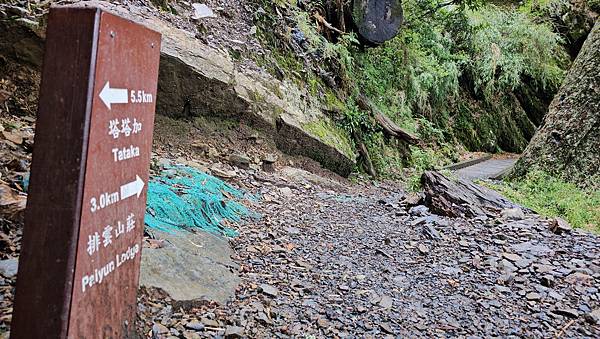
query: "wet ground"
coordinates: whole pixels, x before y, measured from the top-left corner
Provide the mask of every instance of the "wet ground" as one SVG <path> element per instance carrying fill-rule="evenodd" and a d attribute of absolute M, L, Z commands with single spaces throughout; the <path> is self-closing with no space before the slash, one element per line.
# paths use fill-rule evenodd
<path fill-rule="evenodd" d="M 140 329 L 146 334 L 157 338 L 178 337 L 190 338 L 223 336 L 228 337 L 426 337 L 455 336 L 486 337 L 600 337 L 600 238 L 577 230 L 559 235 L 548 231 L 548 221 L 533 215 L 506 215 L 472 220 L 450 219 L 430 214 L 424 206 L 410 207 L 403 205 L 404 192 L 395 184 L 332 189 L 262 174 L 258 176 L 246 175 L 239 183 L 263 198 L 255 207 L 264 217 L 240 226 L 240 236 L 231 241 L 242 282 L 233 298 L 225 305 L 206 303 L 190 309 L 173 309 L 161 295 L 143 294 L 140 303 Z"/>

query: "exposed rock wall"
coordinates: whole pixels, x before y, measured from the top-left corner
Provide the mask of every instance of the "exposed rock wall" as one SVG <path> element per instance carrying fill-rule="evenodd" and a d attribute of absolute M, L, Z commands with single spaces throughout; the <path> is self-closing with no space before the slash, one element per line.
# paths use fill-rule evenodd
<path fill-rule="evenodd" d="M 339 147 L 346 141 L 334 142 L 322 139 L 303 126 L 321 121 L 330 122 L 318 103 L 312 100 L 293 84 L 280 81 L 263 72 L 244 70 L 238 68 L 227 53 L 207 46 L 188 32 L 177 28 L 157 17 L 142 15 L 128 8 L 102 1 L 82 1 L 74 6 L 97 6 L 147 26 L 163 34 L 157 98 L 157 113 L 173 117 L 213 116 L 246 121 L 254 126 L 270 133 L 282 151 L 309 157 L 321 163 L 324 167 L 344 176 L 348 175 L 355 162 L 355 155 L 348 151 L 347 147 Z M 41 62 L 43 37 L 36 38 L 24 22 L 14 21 L 0 28 L 0 55 L 7 53 L 19 55 L 19 62 L 27 62 L 38 68 Z M 296 147 L 288 147 L 291 143 Z M 13 34 L 18 31 L 23 34 Z"/>
<path fill-rule="evenodd" d="M 534 136 L 517 165 L 515 171 L 515 175 L 522 175 L 533 167 L 537 167 L 583 186 L 599 187 L 600 169 L 600 22 L 596 22 L 567 76 L 561 88 L 552 103 L 541 127 Z"/>

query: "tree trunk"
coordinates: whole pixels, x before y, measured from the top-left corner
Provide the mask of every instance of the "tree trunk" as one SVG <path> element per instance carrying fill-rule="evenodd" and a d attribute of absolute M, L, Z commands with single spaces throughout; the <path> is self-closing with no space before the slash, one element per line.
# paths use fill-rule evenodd
<path fill-rule="evenodd" d="M 400 0 L 354 0 L 352 3 L 352 20 L 361 38 L 366 41 L 373 44 L 380 44 L 395 37 L 398 33 L 403 20 L 403 12 Z"/>
<path fill-rule="evenodd" d="M 421 141 L 419 138 L 406 131 L 402 129 L 398 126 L 391 120 L 377 109 L 368 99 L 364 94 L 360 94 L 357 98 L 357 104 L 359 108 L 369 113 L 369 115 L 373 118 L 375 122 L 382 130 L 387 136 L 396 138 L 409 144 L 414 145 L 418 145 Z"/>
<path fill-rule="evenodd" d="M 513 176 L 523 175 L 529 170 L 536 167 L 584 187 L 599 187 L 600 145 L 600 20 L 595 25 L 574 62 L 560 90 L 553 100 L 545 117 L 542 125 L 536 133 L 515 168 Z"/>
<path fill-rule="evenodd" d="M 473 217 L 489 215 L 496 215 L 504 209 L 516 208 L 517 206 L 496 192 L 462 179 L 451 180 L 439 172 L 431 171 L 426 171 L 421 178 L 421 183 L 424 189 L 425 203 L 434 213 L 452 217 Z"/>

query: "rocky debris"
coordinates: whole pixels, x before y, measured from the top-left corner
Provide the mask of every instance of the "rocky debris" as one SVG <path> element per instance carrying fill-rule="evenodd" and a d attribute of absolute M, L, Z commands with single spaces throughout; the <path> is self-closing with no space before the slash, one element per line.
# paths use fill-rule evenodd
<path fill-rule="evenodd" d="M 172 234 L 153 230 L 154 237 L 163 240 L 163 246 L 156 248 L 144 246 L 142 253 L 140 280 L 140 285 L 149 288 L 160 288 L 166 292 L 176 305 L 188 307 L 204 300 L 208 300 L 223 303 L 232 295 L 240 281 L 236 273 L 236 264 L 230 259 L 232 253 L 226 238 L 199 230 L 193 233 L 186 231 L 176 231 Z"/>
<path fill-rule="evenodd" d="M 272 172 L 275 170 L 274 165 L 276 163 L 277 159 L 275 155 L 271 154 L 267 154 L 262 160 L 261 165 L 262 163 L 262 170 L 266 172 Z"/>
<path fill-rule="evenodd" d="M 505 209 L 501 211 L 501 217 L 506 220 L 520 220 L 525 218 L 525 215 L 522 209 L 518 207 L 514 207 L 516 208 L 511 208 Z"/>
<path fill-rule="evenodd" d="M 516 211 L 517 206 L 494 191 L 459 178 L 455 180 L 449 179 L 439 172 L 431 171 L 423 173 L 421 180 L 425 195 L 425 201 L 427 206 L 434 212 L 443 215 L 457 217 L 481 217 L 490 214 L 495 214 L 504 210 L 507 217 L 521 217 L 522 211 Z"/>
<path fill-rule="evenodd" d="M 0 275 L 1 275 L 7 278 L 12 278 L 16 276 L 18 269 L 18 259 L 16 258 L 10 258 L 12 259 L 0 260 Z"/>
<path fill-rule="evenodd" d="M 250 167 L 251 159 L 247 156 L 243 154 L 231 154 L 228 159 L 231 164 L 236 166 L 240 168 L 247 169 Z"/>
<path fill-rule="evenodd" d="M 336 192 L 315 184 L 307 185 L 276 174 L 265 174 L 260 185 L 252 186 L 271 200 L 258 203 L 256 207 L 264 217 L 240 226 L 240 236 L 232 240 L 235 262 L 240 265 L 241 282 L 234 297 L 224 305 L 202 304 L 183 314 L 160 312 L 169 305 L 164 300 L 153 299 L 160 306 L 150 313 L 151 304 L 142 301 L 139 306 L 145 310 L 145 334 L 153 322 L 164 320 L 169 329 L 196 319 L 206 326 L 195 333 L 201 337 L 225 336 L 228 327 L 238 327 L 246 337 L 297 337 L 302 336 L 331 337 L 384 337 L 390 335 L 404 337 L 471 336 L 484 337 L 505 336 L 538 337 L 561 335 L 565 337 L 597 337 L 600 333 L 596 320 L 600 302 L 598 286 L 600 282 L 600 239 L 596 236 L 575 230 L 557 236 L 548 229 L 548 220 L 527 213 L 522 219 L 503 218 L 498 212 L 472 218 L 451 218 L 435 215 L 425 206 L 413 206 L 409 213 L 401 203 L 406 195 L 396 186 L 367 187 L 360 185 Z M 242 173 L 236 178 L 241 186 L 251 186 L 256 177 Z M 294 194 L 287 197 L 280 187 L 290 187 Z"/>
<path fill-rule="evenodd" d="M 260 285 L 260 291 L 266 295 L 270 297 L 277 297 L 278 293 L 278 289 L 275 287 L 267 284 L 264 284 Z"/>
<path fill-rule="evenodd" d="M 572 230 L 572 226 L 566 221 L 563 219 L 559 217 L 552 219 L 549 223 L 549 227 L 550 231 L 556 234 L 560 234 L 569 232 Z"/>
<path fill-rule="evenodd" d="M 193 3 L 192 6 L 194 10 L 194 14 L 192 15 L 192 19 L 197 20 L 204 18 L 210 17 L 214 17 L 216 16 L 212 9 L 205 4 L 195 3 Z"/>
<path fill-rule="evenodd" d="M 21 220 L 26 206 L 27 199 L 25 195 L 20 194 L 7 185 L 0 182 L 0 215 L 8 218 L 14 220 Z"/>

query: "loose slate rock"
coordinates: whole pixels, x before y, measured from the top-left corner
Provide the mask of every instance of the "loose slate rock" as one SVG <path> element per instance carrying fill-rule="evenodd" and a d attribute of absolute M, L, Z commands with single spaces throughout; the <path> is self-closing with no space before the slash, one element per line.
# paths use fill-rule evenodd
<path fill-rule="evenodd" d="M 276 287 L 266 284 L 261 284 L 260 287 L 261 292 L 271 297 L 276 297 L 278 294 L 278 290 Z"/>
<path fill-rule="evenodd" d="M 527 300 L 533 301 L 540 300 L 541 298 L 540 294 L 539 294 L 535 292 L 529 292 L 531 293 L 527 293 L 526 296 Z"/>
<path fill-rule="evenodd" d="M 429 249 L 426 245 L 422 244 L 419 244 L 418 247 L 418 249 L 421 254 L 425 254 L 429 253 Z"/>
<path fill-rule="evenodd" d="M 572 230 L 572 227 L 568 222 L 561 218 L 557 217 L 550 221 L 549 226 L 550 231 L 556 234 L 561 234 L 569 232 Z"/>
<path fill-rule="evenodd" d="M 12 259 L 1 260 L 0 263 L 0 274 L 5 277 L 7 278 L 11 278 L 15 276 L 16 276 L 18 269 L 18 259 L 16 258 L 10 258 Z"/>
<path fill-rule="evenodd" d="M 244 328 L 236 326 L 227 326 L 225 332 L 225 338 L 241 338 L 244 334 Z"/>
<path fill-rule="evenodd" d="M 575 318 L 579 317 L 579 313 L 577 310 L 570 308 L 557 308 L 553 310 L 552 313 L 558 314 L 563 316 L 571 318 Z"/>
<path fill-rule="evenodd" d="M 204 330 L 205 326 L 204 324 L 198 321 L 193 321 L 186 324 L 185 327 L 186 328 L 191 330 L 200 331 Z"/>

